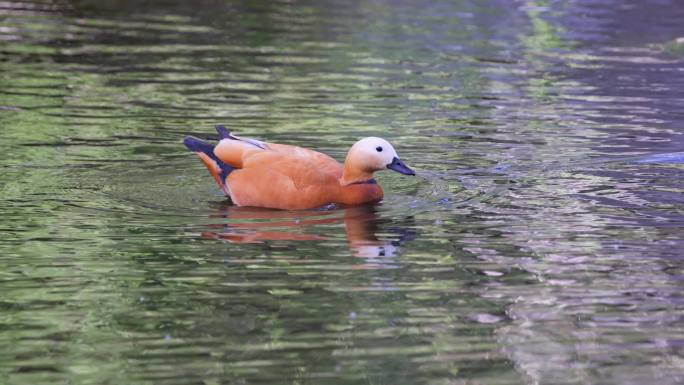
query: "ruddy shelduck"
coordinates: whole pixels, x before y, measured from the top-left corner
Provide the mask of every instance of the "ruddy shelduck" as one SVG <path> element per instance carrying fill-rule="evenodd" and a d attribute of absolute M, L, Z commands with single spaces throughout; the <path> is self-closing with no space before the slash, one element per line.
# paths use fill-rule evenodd
<path fill-rule="evenodd" d="M 236 136 L 220 124 L 216 129 L 219 135 L 219 143 L 215 146 L 189 135 L 183 140 L 186 147 L 197 154 L 205 164 L 223 192 L 236 205 L 292 210 L 315 208 L 330 204 L 353 205 L 376 202 L 383 198 L 383 190 L 373 178 L 373 172 L 385 169 L 390 169 L 406 175 L 415 175 L 414 171 L 401 161 L 392 145 L 384 139 L 373 137 L 361 139 L 350 148 L 343 165 L 326 154 L 296 146 L 270 143 Z"/>

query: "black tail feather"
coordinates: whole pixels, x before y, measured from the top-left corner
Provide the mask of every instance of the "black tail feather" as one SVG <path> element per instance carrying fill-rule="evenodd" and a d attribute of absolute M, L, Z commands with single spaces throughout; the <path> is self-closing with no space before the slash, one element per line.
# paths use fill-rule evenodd
<path fill-rule="evenodd" d="M 190 136 L 186 136 L 184 139 L 184 143 L 186 147 L 190 150 L 194 152 L 201 152 L 206 154 L 213 158 L 214 158 L 213 150 L 214 146 L 200 139 Z"/>
<path fill-rule="evenodd" d="M 184 144 L 190 151 L 203 153 L 210 157 L 218 165 L 221 170 L 220 178 L 224 181 L 225 179 L 235 168 L 225 163 L 217 157 L 214 153 L 214 146 L 200 139 L 190 136 L 186 136 L 184 139 Z"/>
<path fill-rule="evenodd" d="M 229 130 L 223 125 L 216 125 L 215 128 L 218 134 L 219 138 L 219 140 L 226 139 L 236 139 L 236 138 L 232 136 L 230 130 Z"/>

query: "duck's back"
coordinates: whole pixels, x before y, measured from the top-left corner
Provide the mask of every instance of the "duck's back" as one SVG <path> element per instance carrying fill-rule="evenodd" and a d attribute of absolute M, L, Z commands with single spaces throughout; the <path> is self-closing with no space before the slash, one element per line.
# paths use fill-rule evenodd
<path fill-rule="evenodd" d="M 263 162 L 268 159 L 276 153 L 278 154 L 278 159 L 282 162 L 294 161 L 295 162 L 305 162 L 323 173 L 329 173 L 337 178 L 341 177 L 343 170 L 343 166 L 333 158 L 325 154 L 308 149 L 296 146 L 262 142 L 251 140 L 236 140 L 224 139 L 215 147 L 214 152 L 222 161 L 236 168 L 241 169 L 247 167 L 261 167 Z"/>
<path fill-rule="evenodd" d="M 316 168 L 320 173 L 332 175 L 335 179 L 341 178 L 343 171 L 343 165 L 333 158 L 323 153 L 301 147 L 289 145 L 275 144 L 269 144 L 269 146 L 272 150 L 284 155 L 295 162 L 300 161 L 310 162 L 311 166 Z"/>

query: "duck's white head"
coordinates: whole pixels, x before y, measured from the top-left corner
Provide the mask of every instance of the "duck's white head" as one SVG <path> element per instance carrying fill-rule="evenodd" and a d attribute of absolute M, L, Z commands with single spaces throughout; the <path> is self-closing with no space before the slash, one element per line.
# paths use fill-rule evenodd
<path fill-rule="evenodd" d="M 345 163 L 345 176 L 342 178 L 348 181 L 354 181 L 365 178 L 370 179 L 373 172 L 386 169 L 390 169 L 406 175 L 415 175 L 414 171 L 401 161 L 396 151 L 392 145 L 384 139 L 376 137 L 368 137 L 360 140 L 353 145 L 349 151 Z"/>

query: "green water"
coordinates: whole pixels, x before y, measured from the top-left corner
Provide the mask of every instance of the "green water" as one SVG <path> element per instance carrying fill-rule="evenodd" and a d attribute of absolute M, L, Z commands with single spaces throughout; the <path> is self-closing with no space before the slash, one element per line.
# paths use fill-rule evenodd
<path fill-rule="evenodd" d="M 640 5 L 616 1 L 370 1 L 182 2 L 10 1 L 0 2 L 0 384 L 645 384 L 683 383 L 684 169 L 679 162 L 641 162 L 651 155 L 684 151 L 684 58 L 681 53 L 684 7 L 675 0 Z M 182 146 L 187 134 L 214 140 L 213 125 L 223 124 L 244 136 L 314 148 L 342 160 L 349 146 L 363 136 L 381 136 L 392 142 L 417 178 L 387 172 L 376 174 L 387 195 L 379 205 L 345 209 L 286 212 L 230 207 L 198 159 Z"/>

